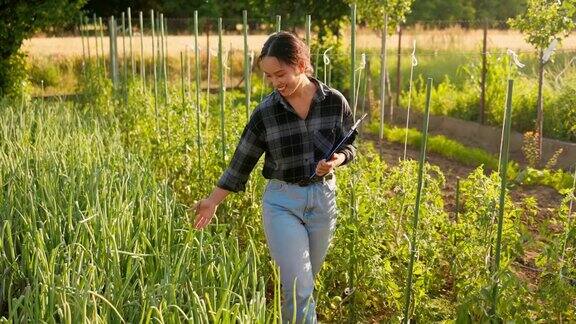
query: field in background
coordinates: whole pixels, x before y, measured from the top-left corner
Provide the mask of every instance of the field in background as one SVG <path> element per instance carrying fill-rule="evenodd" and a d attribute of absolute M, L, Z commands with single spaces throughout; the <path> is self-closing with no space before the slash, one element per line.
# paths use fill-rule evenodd
<path fill-rule="evenodd" d="M 402 37 L 402 46 L 406 51 L 411 50 L 413 42 L 416 39 L 418 49 L 427 50 L 455 50 L 479 53 L 481 49 L 482 29 L 468 30 L 458 27 L 444 29 L 426 30 L 418 28 L 404 30 Z M 34 38 L 24 41 L 23 48 L 31 57 L 56 55 L 59 56 L 73 56 L 82 55 L 82 42 L 80 37 L 51 37 L 47 38 Z M 488 49 L 498 49 L 504 51 L 508 48 L 518 51 L 533 51 L 532 46 L 525 42 L 521 33 L 511 30 L 488 30 Z M 178 56 L 180 51 L 185 51 L 187 46 L 193 50 L 193 35 L 177 35 L 168 37 L 168 51 L 170 56 Z M 357 39 L 357 49 L 380 49 L 381 41 L 379 35 L 370 30 L 358 30 Z M 229 50 L 243 50 L 243 38 L 241 34 L 223 35 L 223 46 Z M 267 35 L 249 35 L 249 46 L 251 50 L 258 52 L 266 39 Z M 564 40 L 560 49 L 565 50 L 576 50 L 576 33 L 572 33 L 569 37 Z M 145 55 L 151 55 L 151 37 L 147 35 L 144 39 L 144 49 Z M 393 35 L 389 38 L 388 49 L 397 49 L 398 43 L 398 35 Z M 134 50 L 140 55 L 140 34 L 134 34 L 133 41 Z M 210 48 L 217 50 L 218 38 L 217 34 L 211 34 L 209 38 Z M 199 41 L 201 48 L 205 49 L 207 40 L 206 35 L 202 35 Z M 104 37 L 104 48 L 109 49 L 109 39 Z M 346 31 L 344 38 L 345 45 L 348 46 L 349 38 Z M 94 37 L 90 37 L 92 54 L 94 49 Z M 122 50 L 122 42 L 119 38 L 119 54 Z M 128 48 L 128 38 L 126 38 L 126 47 Z"/>

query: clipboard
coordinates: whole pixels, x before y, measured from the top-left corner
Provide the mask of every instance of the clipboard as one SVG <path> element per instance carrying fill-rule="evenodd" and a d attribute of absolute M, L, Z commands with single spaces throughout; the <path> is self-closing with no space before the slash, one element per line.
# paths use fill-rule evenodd
<path fill-rule="evenodd" d="M 367 115 L 367 113 L 365 113 L 361 118 L 357 120 L 346 135 L 323 159 L 328 160 L 334 153 L 342 147 L 344 143 L 350 139 L 350 138 L 356 130 L 359 125 Z M 308 179 L 311 180 L 316 176 L 316 171 L 314 171 L 314 174 Z"/>

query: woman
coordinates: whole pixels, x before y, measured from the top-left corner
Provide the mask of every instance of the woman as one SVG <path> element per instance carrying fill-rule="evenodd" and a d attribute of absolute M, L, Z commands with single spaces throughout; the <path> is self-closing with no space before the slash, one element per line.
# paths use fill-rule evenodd
<path fill-rule="evenodd" d="M 282 290 L 284 297 L 282 309 L 283 319 L 291 321 L 294 313 L 299 324 L 304 318 L 307 323 L 316 323 L 315 301 L 313 297 L 314 279 L 321 267 L 335 229 L 337 214 L 335 191 L 337 187 L 333 169 L 351 162 L 355 156 L 354 135 L 340 149 L 327 160 L 322 159 L 336 144 L 340 142 L 353 125 L 353 118 L 347 101 L 341 93 L 310 76 L 312 70 L 308 48 L 299 38 L 289 32 L 278 32 L 267 38 L 257 62 L 275 89 L 255 109 L 244 129 L 232 159 L 210 196 L 198 202 L 195 207 L 196 214 L 195 227 L 201 229 L 210 222 L 218 206 L 230 192 L 244 191 L 250 174 L 261 155 L 266 153 L 262 174 L 268 181 L 262 198 L 264 230 L 270 254 L 280 268 Z"/>

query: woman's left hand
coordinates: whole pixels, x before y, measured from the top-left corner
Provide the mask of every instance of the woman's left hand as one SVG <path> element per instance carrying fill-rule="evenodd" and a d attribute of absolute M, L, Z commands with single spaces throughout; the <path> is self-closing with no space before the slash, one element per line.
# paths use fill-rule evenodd
<path fill-rule="evenodd" d="M 334 153 L 328 161 L 324 159 L 320 160 L 316 168 L 316 174 L 319 176 L 323 176 L 328 173 L 329 173 L 335 169 L 335 168 L 343 163 L 345 159 L 345 157 L 343 153 Z"/>

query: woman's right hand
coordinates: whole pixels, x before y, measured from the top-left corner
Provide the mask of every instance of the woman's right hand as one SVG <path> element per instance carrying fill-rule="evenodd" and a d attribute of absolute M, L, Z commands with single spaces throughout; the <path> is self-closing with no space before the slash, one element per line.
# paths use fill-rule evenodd
<path fill-rule="evenodd" d="M 209 224 L 217 209 L 217 205 L 212 200 L 208 199 L 203 199 L 195 204 L 194 209 L 196 217 L 194 223 L 194 227 L 197 229 L 202 229 L 208 224 Z"/>

